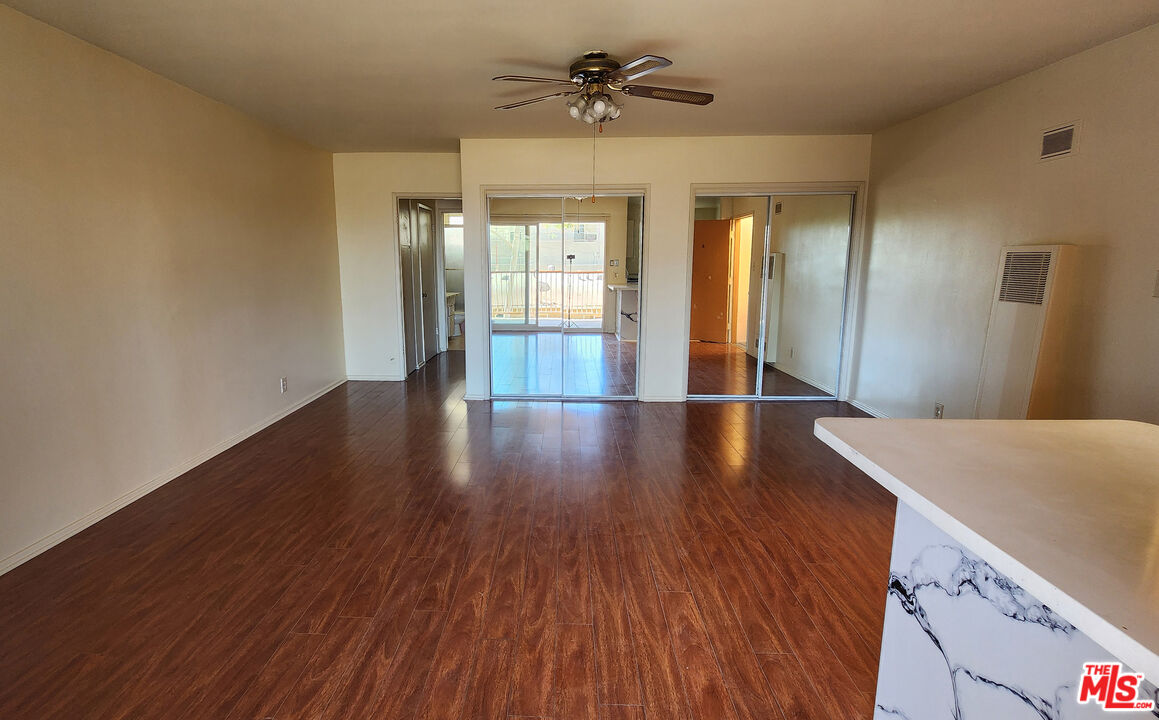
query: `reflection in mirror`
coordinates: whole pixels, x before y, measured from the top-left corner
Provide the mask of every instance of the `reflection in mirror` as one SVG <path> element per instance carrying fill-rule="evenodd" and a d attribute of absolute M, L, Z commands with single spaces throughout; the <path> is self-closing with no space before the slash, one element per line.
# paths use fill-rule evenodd
<path fill-rule="evenodd" d="M 601 196 L 596 198 L 494 197 L 489 199 L 489 264 L 491 308 L 492 394 L 522 396 L 634 397 L 636 393 L 636 328 L 638 324 L 638 271 L 643 218 L 643 197 Z M 629 252 L 635 259 L 635 276 L 629 283 L 626 270 Z"/>
<path fill-rule="evenodd" d="M 774 195 L 770 237 L 769 274 L 766 303 L 766 342 L 762 396 L 790 397 L 833 396 L 837 390 L 846 281 L 853 203 L 853 196 L 846 194 Z"/>
<path fill-rule="evenodd" d="M 492 372 L 492 393 L 498 395 L 559 395 L 562 391 L 562 350 L 561 323 L 562 291 L 558 283 L 562 259 L 562 245 L 558 237 L 563 207 L 560 198 L 491 198 L 489 202 L 489 272 Z"/>
<path fill-rule="evenodd" d="M 693 244 L 688 377 L 688 395 L 751 396 L 757 394 L 762 265 L 769 200 L 767 196 L 753 197 L 697 197 Z"/>
<path fill-rule="evenodd" d="M 636 339 L 638 323 L 638 276 L 630 283 L 626 273 L 629 250 L 639 258 L 639 230 L 642 226 L 642 197 L 600 196 L 596 198 L 565 198 L 565 227 L 564 250 L 568 315 L 565 321 L 565 358 L 564 392 L 566 396 L 597 396 L 630 397 L 636 395 Z"/>

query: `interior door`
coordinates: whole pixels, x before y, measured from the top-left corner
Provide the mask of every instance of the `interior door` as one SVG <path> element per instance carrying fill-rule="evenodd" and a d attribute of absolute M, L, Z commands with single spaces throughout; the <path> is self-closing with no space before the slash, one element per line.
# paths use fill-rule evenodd
<path fill-rule="evenodd" d="M 694 227 L 694 241 L 691 298 L 690 335 L 691 340 L 728 343 L 730 246 L 731 220 L 696 220 Z"/>
<path fill-rule="evenodd" d="M 416 213 L 418 272 L 420 291 L 419 309 L 422 319 L 421 331 L 422 361 L 429 360 L 438 353 L 438 333 L 439 315 L 442 304 L 438 298 L 437 287 L 437 268 L 435 254 L 434 219 L 433 209 L 421 203 L 415 203 Z"/>

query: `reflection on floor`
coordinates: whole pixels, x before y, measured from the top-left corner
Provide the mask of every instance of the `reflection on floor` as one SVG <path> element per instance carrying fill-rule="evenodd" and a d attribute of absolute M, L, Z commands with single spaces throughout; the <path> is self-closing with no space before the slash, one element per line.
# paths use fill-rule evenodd
<path fill-rule="evenodd" d="M 565 395 L 612 396 L 634 396 L 636 392 L 636 343 L 618 341 L 613 333 L 567 333 L 562 336 L 558 331 L 550 332 L 495 332 L 492 337 L 492 393 L 498 395 L 558 395 L 562 391 Z M 566 337 L 567 349 L 566 364 L 560 352 Z"/>
<path fill-rule="evenodd" d="M 749 356 L 743 348 L 735 345 L 694 341 L 690 343 L 688 395 L 754 395 L 756 386 L 756 358 Z M 762 396 L 800 397 L 827 396 L 831 394 L 766 364 L 764 368 Z"/>

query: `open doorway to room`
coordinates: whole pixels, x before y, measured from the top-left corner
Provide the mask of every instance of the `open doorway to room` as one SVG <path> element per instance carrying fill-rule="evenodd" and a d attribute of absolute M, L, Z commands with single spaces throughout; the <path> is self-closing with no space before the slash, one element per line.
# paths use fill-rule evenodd
<path fill-rule="evenodd" d="M 441 221 L 440 228 L 442 233 L 444 290 L 445 304 L 445 325 L 446 351 L 465 351 L 465 308 L 464 285 L 465 258 L 464 247 L 464 221 L 460 201 L 440 201 L 439 208 Z"/>
<path fill-rule="evenodd" d="M 492 376 L 492 396 L 630 398 L 636 395 L 636 343 L 639 320 L 639 262 L 643 223 L 643 197 L 602 195 L 595 198 L 493 196 L 488 200 L 488 243 Z"/>
<path fill-rule="evenodd" d="M 401 326 L 406 374 L 411 373 L 440 353 L 453 349 L 462 350 L 462 325 L 463 239 L 461 198 L 399 198 L 397 202 L 402 321 Z"/>
<path fill-rule="evenodd" d="M 849 192 L 814 192 L 743 196 L 697 196 L 692 251 L 688 396 L 799 399 L 828 399 L 838 394 L 855 194 Z"/>

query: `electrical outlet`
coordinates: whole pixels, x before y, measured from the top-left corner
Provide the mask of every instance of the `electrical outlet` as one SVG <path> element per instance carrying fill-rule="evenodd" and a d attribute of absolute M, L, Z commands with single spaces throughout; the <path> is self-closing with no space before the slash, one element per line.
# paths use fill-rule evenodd
<path fill-rule="evenodd" d="M 285 394 L 288 390 L 288 377 L 280 377 L 280 393 Z"/>
<path fill-rule="evenodd" d="M 934 418 L 937 419 L 943 419 L 944 409 L 944 404 L 938 401 L 935 405 Z"/>

